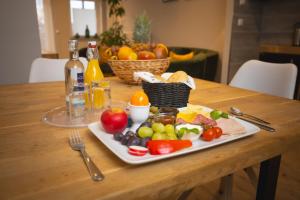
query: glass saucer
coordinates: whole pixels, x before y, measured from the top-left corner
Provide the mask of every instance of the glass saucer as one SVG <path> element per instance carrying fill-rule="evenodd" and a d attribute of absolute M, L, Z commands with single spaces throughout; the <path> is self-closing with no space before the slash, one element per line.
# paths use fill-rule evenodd
<path fill-rule="evenodd" d="M 104 109 L 106 108 L 99 109 L 93 112 L 91 111 L 86 111 L 84 115 L 85 116 L 74 118 L 69 116 L 66 110 L 66 106 L 60 106 L 52 109 L 43 114 L 42 119 L 42 121 L 50 125 L 61 127 L 73 128 L 80 127 L 86 127 L 91 123 L 96 122 L 100 120 L 100 116 Z M 120 108 L 127 112 L 127 102 L 122 101 L 118 100 L 112 100 L 110 104 L 110 107 L 115 107 Z"/>
<path fill-rule="evenodd" d="M 65 106 L 61 106 L 54 108 L 47 112 L 42 116 L 42 121 L 50 125 L 56 126 L 59 127 L 67 127 L 71 128 L 80 127 L 86 127 L 91 123 L 95 122 L 99 120 L 100 114 L 102 112 L 96 112 L 86 111 L 84 115 L 85 116 L 73 118 L 75 117 L 70 117 L 67 112 Z"/>

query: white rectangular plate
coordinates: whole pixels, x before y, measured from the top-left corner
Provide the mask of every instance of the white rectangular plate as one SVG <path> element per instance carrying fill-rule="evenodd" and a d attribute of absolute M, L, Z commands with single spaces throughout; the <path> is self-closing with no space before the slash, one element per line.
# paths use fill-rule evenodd
<path fill-rule="evenodd" d="M 258 127 L 245 121 L 239 119 L 235 119 L 239 122 L 245 127 L 246 131 L 244 134 L 232 135 L 223 135 L 219 138 L 212 141 L 208 142 L 202 140 L 194 141 L 192 147 L 191 147 L 178 151 L 169 154 L 159 155 L 151 155 L 148 153 L 143 156 L 134 156 L 129 154 L 127 146 L 121 145 L 120 142 L 113 139 L 113 135 L 105 132 L 102 128 L 100 122 L 91 123 L 88 127 L 93 134 L 108 148 L 117 156 L 122 160 L 127 163 L 132 164 L 142 164 L 159 160 L 177 156 L 197 151 L 215 146 L 235 140 L 249 136 L 254 134 L 260 131 Z"/>

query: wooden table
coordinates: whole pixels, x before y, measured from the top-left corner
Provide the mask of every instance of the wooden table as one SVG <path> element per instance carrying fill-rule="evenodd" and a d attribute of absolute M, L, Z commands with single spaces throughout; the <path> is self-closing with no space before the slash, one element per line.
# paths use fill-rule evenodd
<path fill-rule="evenodd" d="M 173 158 L 142 165 L 130 165 L 123 162 L 111 152 L 86 128 L 79 129 L 86 144 L 87 151 L 105 175 L 105 181 L 93 183 L 79 153 L 72 150 L 68 144 L 68 139 L 71 129 L 54 127 L 43 123 L 41 117 L 43 113 L 57 106 L 64 104 L 64 86 L 62 82 L 0 86 L 0 199 L 143 199 L 175 199 L 180 193 L 197 185 L 203 184 L 249 166 L 262 162 L 261 167 L 260 181 L 258 185 L 257 199 L 270 199 L 274 198 L 277 177 L 281 154 L 295 145 L 299 145 L 300 137 L 300 102 L 230 87 L 221 84 L 200 80 L 196 80 L 197 89 L 191 92 L 190 103 L 199 104 L 226 111 L 233 105 L 244 111 L 270 121 L 277 130 L 276 133 L 261 131 L 253 136 L 213 148 Z M 112 98 L 128 101 L 132 92 L 140 87 L 126 85 L 115 78 L 109 78 L 112 82 Z"/>

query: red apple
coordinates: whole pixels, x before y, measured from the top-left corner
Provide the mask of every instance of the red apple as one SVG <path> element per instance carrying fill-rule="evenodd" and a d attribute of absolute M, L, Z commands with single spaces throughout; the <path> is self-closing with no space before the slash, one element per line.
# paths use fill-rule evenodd
<path fill-rule="evenodd" d="M 168 56 L 168 50 L 166 48 L 159 46 L 157 46 L 153 51 L 157 59 L 161 59 L 169 57 Z"/>
<path fill-rule="evenodd" d="M 100 118 L 100 122 L 101 122 L 104 129 L 107 133 L 109 133 L 113 134 L 122 132 L 126 127 L 128 122 L 128 118 L 126 113 L 122 109 L 118 108 L 110 108 L 112 109 L 108 109 L 103 112 Z"/>
<path fill-rule="evenodd" d="M 139 60 L 144 60 L 155 59 L 155 54 L 152 52 L 144 50 L 145 51 L 141 51 L 137 53 L 139 54 L 137 55 Z"/>

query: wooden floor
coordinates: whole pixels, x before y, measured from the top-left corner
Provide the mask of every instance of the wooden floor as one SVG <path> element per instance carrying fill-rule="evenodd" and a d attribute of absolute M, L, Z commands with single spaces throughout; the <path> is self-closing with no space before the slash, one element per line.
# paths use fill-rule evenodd
<path fill-rule="evenodd" d="M 280 171 L 280 175 L 278 180 L 276 198 L 278 200 L 300 200 L 300 145 L 297 148 L 283 154 L 281 164 Z M 248 177 L 244 171 L 240 171 L 235 173 L 234 177 L 233 196 L 232 200 L 251 200 L 255 199 L 255 188 L 251 184 Z M 220 180 L 215 181 L 211 182 L 206 185 L 195 188 L 187 200 L 215 200 L 220 199 L 219 196 L 218 191 Z M 258 165 L 254 168 L 258 171 Z"/>

